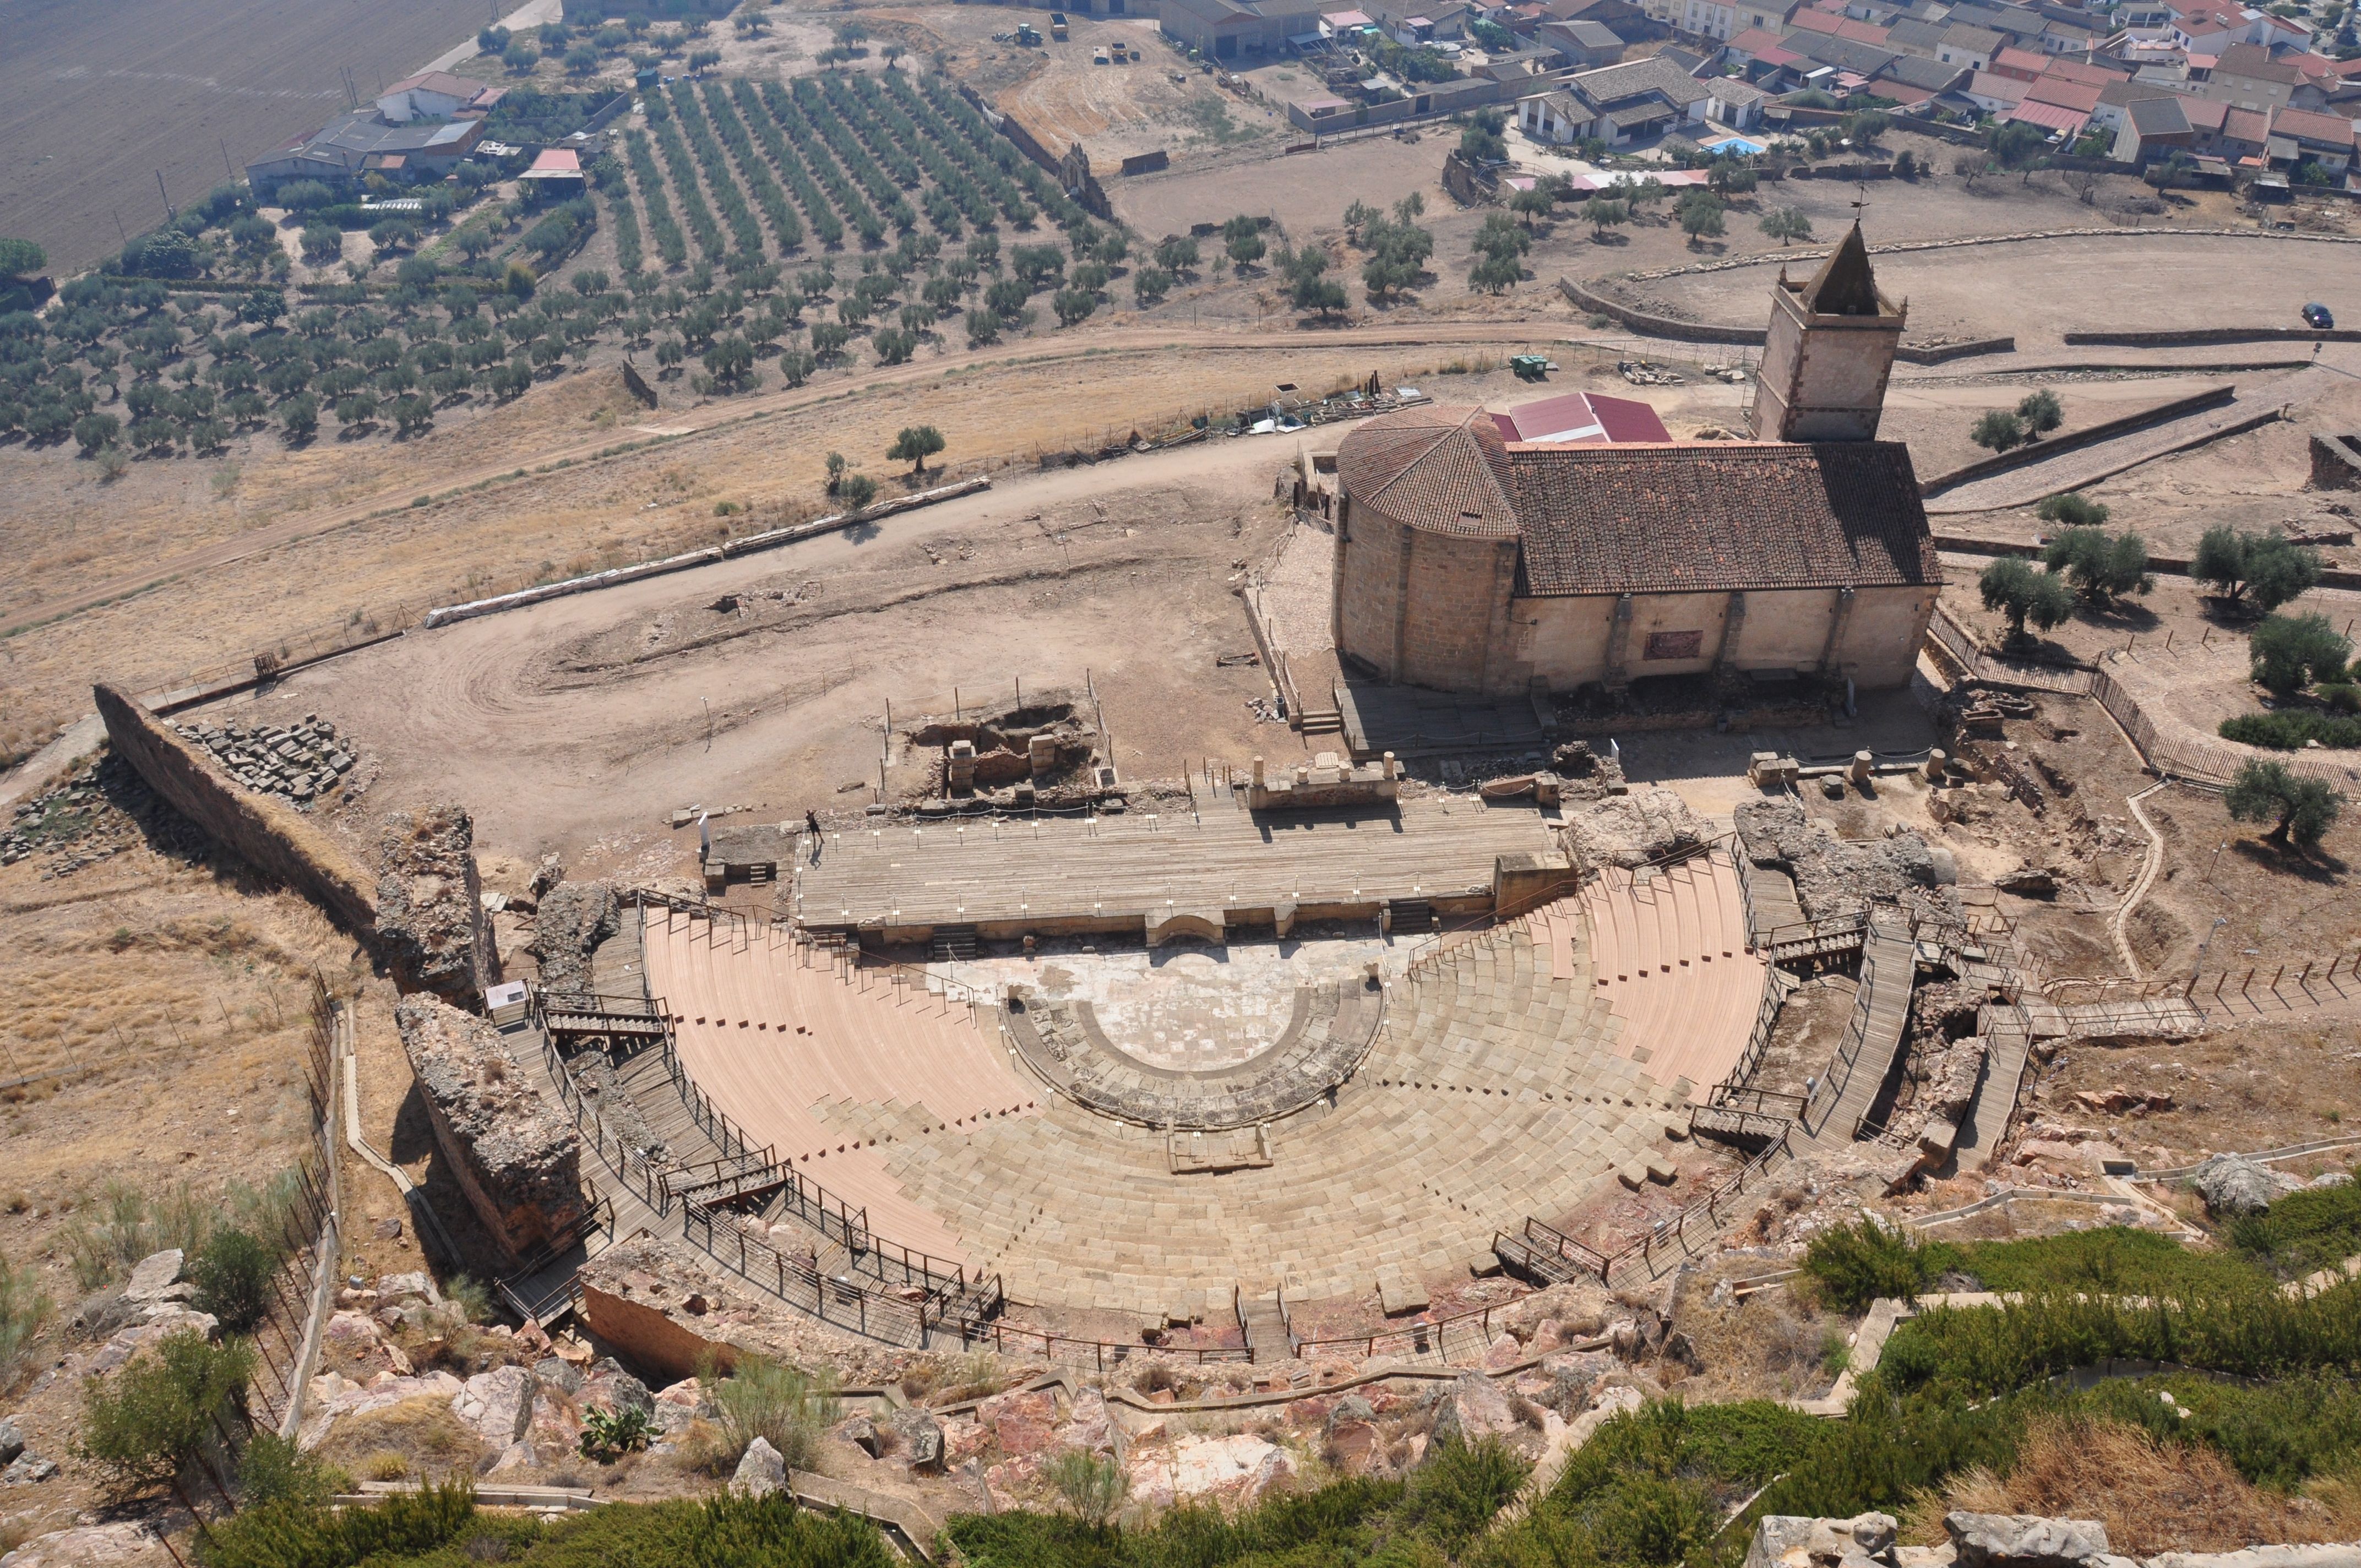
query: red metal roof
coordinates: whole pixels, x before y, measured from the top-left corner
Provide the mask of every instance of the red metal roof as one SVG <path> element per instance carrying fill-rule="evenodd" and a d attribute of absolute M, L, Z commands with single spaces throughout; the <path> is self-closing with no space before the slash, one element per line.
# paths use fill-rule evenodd
<path fill-rule="evenodd" d="M 2032 124 L 2048 129 L 2064 132 L 2070 137 L 2079 135 L 2089 120 L 2088 114 L 2058 104 L 2044 103 L 2028 98 L 2007 112 L 2004 118 L 2009 121 Z"/>
<path fill-rule="evenodd" d="M 1652 406 L 1640 400 L 1576 392 L 1524 403 L 1493 416 L 1505 441 L 1539 443 L 1604 442 L 1668 442 L 1673 439 Z"/>

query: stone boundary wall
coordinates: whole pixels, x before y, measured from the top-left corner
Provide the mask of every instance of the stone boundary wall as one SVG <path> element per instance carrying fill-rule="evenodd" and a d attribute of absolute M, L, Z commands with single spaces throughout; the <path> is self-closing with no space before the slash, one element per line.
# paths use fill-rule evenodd
<path fill-rule="evenodd" d="M 1767 327 L 1748 327 L 1685 322 L 1647 313 L 1599 295 L 1569 279 L 1560 278 L 1559 288 L 1576 307 L 1609 317 L 1640 333 L 1680 341 L 1759 346 L 1767 341 Z"/>
<path fill-rule="evenodd" d="M 1686 322 L 1645 312 L 1597 293 L 1563 277 L 1558 285 L 1574 305 L 1607 316 L 1636 331 L 1651 335 L 1686 341 L 1760 346 L 1767 340 L 1767 328 Z M 2012 335 L 1953 343 L 1896 347 L 1896 358 L 1912 364 L 1933 365 L 1964 357 L 2014 352 L 2016 345 Z"/>
<path fill-rule="evenodd" d="M 2258 342 L 2361 342 L 2361 330 L 2277 327 L 2226 327 L 2147 331 L 2093 331 L 2064 333 L 2063 341 L 2070 345 L 2106 345 L 2158 347 Z"/>
<path fill-rule="evenodd" d="M 1986 477 L 2195 412 L 2229 404 L 2235 400 L 2235 385 L 2225 384 L 2065 433 L 2028 443 L 2014 450 L 1971 462 L 1921 481 L 1921 497 L 1931 498 L 1971 480 Z"/>
<path fill-rule="evenodd" d="M 804 540 L 853 522 L 866 522 L 989 488 L 989 477 L 981 477 L 873 504 L 857 513 L 838 513 L 676 555 L 536 587 L 464 604 L 429 609 L 419 624 L 423 630 L 540 603 L 545 600 L 620 585 L 692 568 Z"/>
<path fill-rule="evenodd" d="M 2107 237 L 2153 240 L 2158 237 L 2222 237 L 2323 244 L 2361 244 L 2361 236 L 2224 228 L 2124 228 L 2112 225 L 2016 232 L 1951 238 L 1872 244 L 1867 247 L 1872 257 L 2058 239 Z M 1631 281 L 1651 281 L 1672 277 L 1728 271 L 1781 262 L 1823 261 L 1833 251 L 1832 247 L 1804 250 L 1789 249 L 1620 275 Z"/>
<path fill-rule="evenodd" d="M 1940 552 L 1994 556 L 2012 554 L 2037 560 L 2044 554 L 2041 546 L 2012 541 L 1994 540 L 1938 532 L 1932 535 L 1933 542 Z M 2151 554 L 2147 559 L 2149 571 L 2169 575 L 2190 576 L 2192 569 L 2192 558 Z M 2321 587 L 2345 589 L 2361 589 L 2361 571 L 2323 567 L 2318 583 Z"/>
<path fill-rule="evenodd" d="M 189 743 L 128 693 L 108 683 L 95 684 L 93 696 L 114 747 L 167 802 L 251 866 L 316 902 L 346 929 L 374 947 L 376 915 L 373 883 L 337 845 L 301 814 L 272 798 L 246 790 L 218 767 L 208 754 Z"/>

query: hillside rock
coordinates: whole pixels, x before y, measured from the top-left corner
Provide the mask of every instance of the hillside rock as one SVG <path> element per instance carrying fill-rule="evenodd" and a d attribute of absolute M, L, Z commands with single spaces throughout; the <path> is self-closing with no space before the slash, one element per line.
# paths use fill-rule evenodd
<path fill-rule="evenodd" d="M 1960 1568 L 1983 1568 L 2005 1563 L 2013 1568 L 2070 1568 L 2112 1555 L 2104 1525 L 2098 1521 L 1952 1511 L 1943 1520 Z"/>
<path fill-rule="evenodd" d="M 787 1468 L 782 1455 L 763 1438 L 758 1436 L 752 1440 L 736 1469 L 728 1489 L 734 1495 L 748 1497 L 760 1497 L 784 1490 L 787 1484 Z"/>
<path fill-rule="evenodd" d="M 573 1124 L 517 1070 L 492 1025 L 428 994 L 407 996 L 396 1009 L 397 1023 L 438 1145 L 480 1219 L 510 1253 L 520 1255 L 566 1234 L 582 1218 L 579 1139 Z"/>
<path fill-rule="evenodd" d="M 472 821 L 464 808 L 444 802 L 415 812 L 397 812 L 388 818 L 380 837 L 376 927 L 380 950 L 401 990 L 431 992 L 463 1008 L 480 1007 L 482 990 L 499 979 L 497 959 L 482 909 L 481 886 L 472 847 Z"/>
<path fill-rule="evenodd" d="M 2263 1212 L 2280 1197 L 2301 1187 L 2301 1183 L 2237 1154 L 2223 1154 L 2205 1160 L 2191 1175 L 2192 1184 L 2203 1199 L 2211 1214 L 2223 1217 Z"/>
<path fill-rule="evenodd" d="M 1712 835 L 1709 826 L 1674 791 L 1659 786 L 1638 786 L 1625 795 L 1605 797 L 1572 811 L 1565 835 L 1577 865 L 1587 869 L 1606 866 L 1636 867 L 1672 851 L 1701 843 Z"/>

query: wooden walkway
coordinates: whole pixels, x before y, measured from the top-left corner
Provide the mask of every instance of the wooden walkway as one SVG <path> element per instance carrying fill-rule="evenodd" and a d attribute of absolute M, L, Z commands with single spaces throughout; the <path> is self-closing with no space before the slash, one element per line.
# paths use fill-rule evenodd
<path fill-rule="evenodd" d="M 1891 1072 L 1905 1035 L 1916 970 L 1916 945 L 1908 928 L 1883 929 L 1872 921 L 1863 950 L 1863 973 L 1855 1013 L 1840 1051 L 1806 1113 L 1803 1132 L 1820 1146 L 1850 1147 L 1861 1119 L 1871 1111 Z"/>
<path fill-rule="evenodd" d="M 1552 852 L 1556 816 L 1527 802 L 1490 807 L 1464 798 L 1409 801 L 1383 809 L 1254 813 L 1224 797 L 1107 817 L 904 821 L 829 834 L 818 865 L 798 854 L 794 895 L 796 916 L 808 930 L 842 931 L 868 928 L 911 934 L 934 926 L 1001 926 L 1012 933 L 1063 922 L 1097 923 L 1100 929 L 1158 925 L 1176 915 L 1202 914 L 1213 924 L 1269 924 L 1276 909 L 1314 917 L 1333 910 L 1365 917 L 1390 901 L 1490 900 L 1499 857 Z"/>

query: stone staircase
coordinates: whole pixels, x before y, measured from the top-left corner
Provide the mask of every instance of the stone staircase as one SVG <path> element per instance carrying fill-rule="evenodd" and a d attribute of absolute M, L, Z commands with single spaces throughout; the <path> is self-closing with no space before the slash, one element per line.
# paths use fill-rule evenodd
<path fill-rule="evenodd" d="M 1254 1292 L 1240 1284 L 1235 1299 L 1236 1313 L 1249 1354 L 1249 1362 L 1259 1365 L 1291 1360 L 1294 1355 L 1293 1339 L 1280 1296 L 1276 1291 Z"/>

